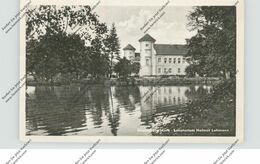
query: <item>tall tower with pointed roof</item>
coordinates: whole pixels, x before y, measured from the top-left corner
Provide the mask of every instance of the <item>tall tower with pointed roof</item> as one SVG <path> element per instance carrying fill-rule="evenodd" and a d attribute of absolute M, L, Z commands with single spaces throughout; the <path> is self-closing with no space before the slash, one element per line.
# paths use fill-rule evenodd
<path fill-rule="evenodd" d="M 153 47 L 156 40 L 148 34 L 145 34 L 140 40 L 139 38 L 140 46 L 140 76 L 150 76 L 155 74 L 155 69 L 156 71 L 155 64 L 156 66 L 155 52 Z"/>
<path fill-rule="evenodd" d="M 123 49 L 124 53 L 124 57 L 125 57 L 129 60 L 134 60 L 135 56 L 135 51 L 136 49 L 130 44 L 129 44 L 124 48 Z"/>

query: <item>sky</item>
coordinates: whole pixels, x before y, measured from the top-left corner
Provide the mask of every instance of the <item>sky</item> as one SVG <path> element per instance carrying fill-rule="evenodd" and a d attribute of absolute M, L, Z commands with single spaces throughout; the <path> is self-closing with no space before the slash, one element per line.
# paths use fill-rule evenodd
<path fill-rule="evenodd" d="M 112 23 L 115 23 L 120 42 L 121 51 L 127 44 L 131 44 L 136 48 L 136 52 L 140 52 L 140 46 L 138 41 L 141 37 L 145 35 L 144 30 L 139 29 L 155 14 L 162 6 L 98 6 L 94 11 L 99 15 L 101 22 L 105 22 L 110 28 Z M 187 16 L 192 9 L 192 7 L 172 6 L 167 6 L 164 9 L 165 13 L 152 27 L 147 33 L 151 35 L 155 39 L 157 44 L 184 44 L 186 43 L 185 39 L 193 36 L 197 33 L 188 30 L 187 23 L 188 23 Z"/>

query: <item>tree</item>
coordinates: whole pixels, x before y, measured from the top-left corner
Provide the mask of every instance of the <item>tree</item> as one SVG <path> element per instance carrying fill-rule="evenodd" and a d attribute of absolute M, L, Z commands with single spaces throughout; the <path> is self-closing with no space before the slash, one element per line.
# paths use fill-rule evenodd
<path fill-rule="evenodd" d="M 107 50 L 109 54 L 110 58 L 109 73 L 110 79 L 113 71 L 113 60 L 116 59 L 118 60 L 119 59 L 119 55 L 120 49 L 119 39 L 117 35 L 115 24 L 113 22 L 112 27 L 105 41 L 106 41 L 106 45 L 108 49 Z"/>
<path fill-rule="evenodd" d="M 140 68 L 140 63 L 135 63 L 135 62 L 131 64 L 131 73 L 133 73 L 137 75 L 139 74 Z"/>
<path fill-rule="evenodd" d="M 127 78 L 127 75 L 128 77 L 131 73 L 131 62 L 124 57 L 124 58 L 118 60 L 120 61 L 116 64 L 114 69 L 116 73 L 118 73 L 120 77 Z"/>
<path fill-rule="evenodd" d="M 193 12 L 190 13 L 188 17 L 190 30 L 197 30 L 197 34 L 191 38 L 188 42 L 189 51 L 187 55 L 189 57 L 191 57 L 191 63 L 190 67 L 196 70 L 197 73 L 202 76 L 216 76 L 226 78 L 228 73 L 232 79 L 234 78 L 236 73 L 236 8 L 233 6 L 219 6 L 215 7 L 211 6 L 203 6 L 201 7 L 195 7 Z M 190 68 L 187 68 L 187 72 L 191 70 Z"/>
<path fill-rule="evenodd" d="M 63 6 L 59 7 L 54 5 L 41 5 L 41 6 L 33 8 L 28 9 L 26 23 L 26 39 L 28 40 L 42 36 L 46 34 L 46 29 L 49 29 L 53 33 L 60 33 L 64 32 L 66 34 L 78 34 L 87 42 L 91 40 L 91 34 L 95 35 L 96 31 L 96 27 L 101 24 L 98 19 L 98 16 L 94 13 L 91 12 L 90 6 Z"/>
<path fill-rule="evenodd" d="M 48 30 L 44 36 L 40 36 L 38 41 L 33 40 L 28 42 L 28 46 L 27 51 L 30 54 L 27 54 L 27 72 L 32 72 L 35 79 L 41 78 L 41 79 L 53 82 L 53 78 L 59 73 L 65 74 L 70 73 L 75 76 L 71 77 L 77 79 L 79 78 L 83 68 L 81 64 L 84 59 L 84 54 L 82 53 L 85 48 L 84 43 L 78 35 L 67 35 L 63 33 L 51 34 Z M 68 78 L 69 81 L 69 77 Z"/>
<path fill-rule="evenodd" d="M 101 37 L 96 37 L 96 38 L 92 40 L 91 45 L 92 45 L 91 48 L 90 56 L 91 60 L 90 66 L 91 74 L 96 78 L 100 78 L 100 76 L 105 76 L 109 74 L 109 56 L 105 53 L 103 49 L 104 49 L 104 42 L 103 42 Z"/>
<path fill-rule="evenodd" d="M 60 73 L 69 78 L 69 76 L 75 79 L 79 79 L 90 74 L 94 75 L 96 77 L 108 74 L 109 66 L 109 57 L 106 49 L 108 49 L 105 41 L 108 30 L 106 24 L 99 21 L 97 15 L 91 12 L 91 8 L 88 6 L 64 6 L 60 7 L 47 5 L 48 6 L 40 6 L 29 10 L 27 14 L 26 25 L 27 25 L 26 32 L 26 41 L 27 45 L 26 49 L 27 61 L 27 73 L 30 73 L 44 80 L 53 81 L 54 76 Z"/>

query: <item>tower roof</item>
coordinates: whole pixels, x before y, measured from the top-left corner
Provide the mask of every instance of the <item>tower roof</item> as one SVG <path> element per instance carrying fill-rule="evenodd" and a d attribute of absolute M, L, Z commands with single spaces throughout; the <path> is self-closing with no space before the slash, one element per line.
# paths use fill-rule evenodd
<path fill-rule="evenodd" d="M 129 44 L 124 48 L 122 49 L 125 50 L 131 50 L 135 51 L 136 49 L 130 44 Z"/>
<path fill-rule="evenodd" d="M 146 41 L 148 41 L 155 42 L 156 40 L 148 34 L 145 34 L 140 40 L 139 38 L 139 42 Z"/>

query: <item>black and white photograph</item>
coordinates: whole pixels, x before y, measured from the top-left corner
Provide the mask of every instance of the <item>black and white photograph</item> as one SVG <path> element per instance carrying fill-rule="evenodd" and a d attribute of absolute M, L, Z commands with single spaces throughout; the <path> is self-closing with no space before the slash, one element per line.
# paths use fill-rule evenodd
<path fill-rule="evenodd" d="M 156 137 L 180 137 L 189 137 L 189 139 L 200 137 L 231 138 L 242 137 L 242 126 L 243 96 L 237 88 L 243 88 L 243 52 L 238 51 L 238 44 L 243 41 L 238 36 L 238 20 L 237 4 L 231 5 L 174 5 L 173 1 L 167 0 L 158 2 L 154 5 L 104 5 L 102 0 L 91 3 L 67 5 L 57 4 L 31 4 L 27 7 L 24 26 L 21 26 L 24 31 L 24 66 L 24 73 L 26 82 L 20 106 L 22 120 L 20 127 L 24 136 L 29 137 L 91 137 L 95 136 L 108 137 L 136 137 L 144 137 L 152 139 Z M 204 143 L 203 138 L 199 142 Z"/>

